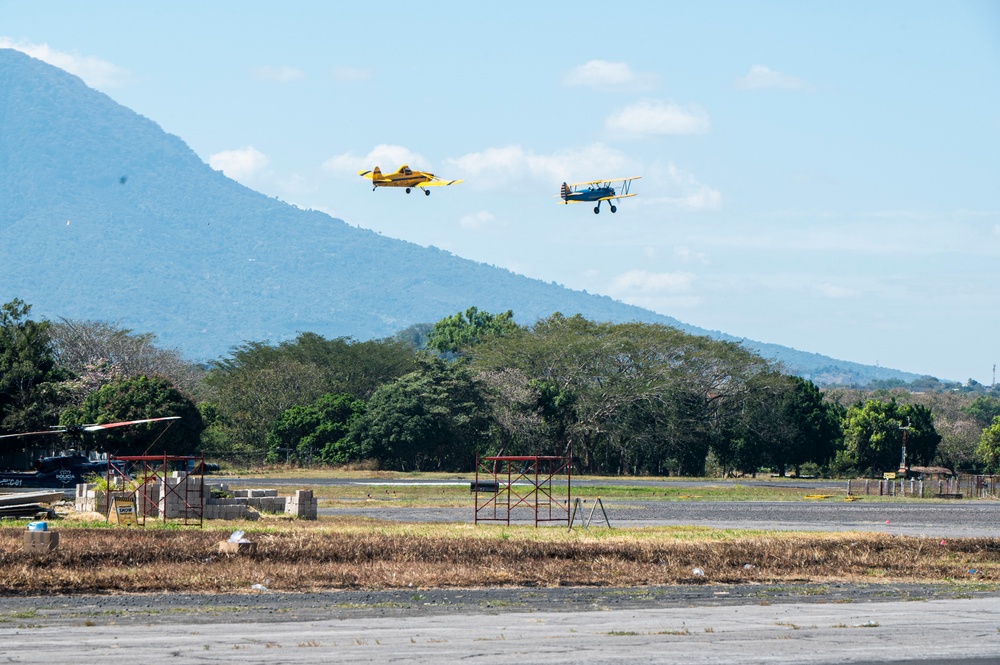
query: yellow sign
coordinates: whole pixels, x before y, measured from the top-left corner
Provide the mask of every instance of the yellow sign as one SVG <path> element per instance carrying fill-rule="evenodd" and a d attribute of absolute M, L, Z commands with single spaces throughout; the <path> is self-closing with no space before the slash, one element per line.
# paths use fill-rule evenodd
<path fill-rule="evenodd" d="M 109 521 L 113 520 L 114 523 L 133 526 L 138 526 L 135 499 L 133 498 L 113 497 L 108 517 Z"/>
<path fill-rule="evenodd" d="M 897 473 L 895 472 L 884 472 L 884 479 L 891 480 L 895 480 L 897 477 Z"/>

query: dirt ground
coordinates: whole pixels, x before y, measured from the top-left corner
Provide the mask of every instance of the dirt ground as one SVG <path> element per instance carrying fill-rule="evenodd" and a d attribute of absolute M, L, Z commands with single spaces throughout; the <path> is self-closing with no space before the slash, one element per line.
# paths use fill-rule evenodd
<path fill-rule="evenodd" d="M 316 593 L 277 593 L 266 589 L 226 594 L 144 594 L 13 597 L 0 598 L 0 623 L 33 628 L 62 626 L 211 623 L 242 622 L 277 622 L 449 615 L 547 612 L 785 604 L 795 603 L 842 604 L 908 600 L 917 601 L 950 599 L 995 598 L 1000 594 L 996 584 L 822 584 L 746 585 L 685 585 L 633 588 L 574 588 L 413 589 L 378 591 L 347 590 Z"/>

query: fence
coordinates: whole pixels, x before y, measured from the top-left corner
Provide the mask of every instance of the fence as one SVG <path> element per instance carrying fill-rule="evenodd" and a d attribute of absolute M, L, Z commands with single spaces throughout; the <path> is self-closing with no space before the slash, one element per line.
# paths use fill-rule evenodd
<path fill-rule="evenodd" d="M 1000 493 L 1000 484 L 997 476 L 988 475 L 963 475 L 949 478 L 932 480 L 904 479 L 891 480 L 869 479 L 848 479 L 847 496 L 891 496 L 925 498 L 997 498 Z"/>

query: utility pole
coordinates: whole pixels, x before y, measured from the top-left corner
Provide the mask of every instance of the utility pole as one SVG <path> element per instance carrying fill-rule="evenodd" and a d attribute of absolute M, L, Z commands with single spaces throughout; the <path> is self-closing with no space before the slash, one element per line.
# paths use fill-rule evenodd
<path fill-rule="evenodd" d="M 908 430 L 912 429 L 909 417 L 908 417 L 906 426 L 900 426 L 899 428 L 903 431 L 901 460 L 898 472 L 902 478 L 905 478 L 907 474 L 906 455 L 906 438 Z"/>

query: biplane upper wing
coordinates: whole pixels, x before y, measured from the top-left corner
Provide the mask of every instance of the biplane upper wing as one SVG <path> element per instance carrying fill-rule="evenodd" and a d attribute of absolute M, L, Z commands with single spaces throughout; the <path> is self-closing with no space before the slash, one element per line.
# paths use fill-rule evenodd
<path fill-rule="evenodd" d="M 632 197 L 636 196 L 636 194 L 621 194 L 619 195 L 617 194 L 613 196 L 602 197 L 594 200 L 601 201 L 606 201 Z M 583 202 L 581 201 L 570 201 L 573 202 Z"/>
<path fill-rule="evenodd" d="M 597 180 L 573 183 L 567 183 L 567 187 L 571 188 L 590 185 L 605 185 L 617 182 L 621 182 L 623 183 L 633 181 L 641 178 L 641 176 L 631 176 L 633 177 L 617 178 L 609 178 Z"/>

